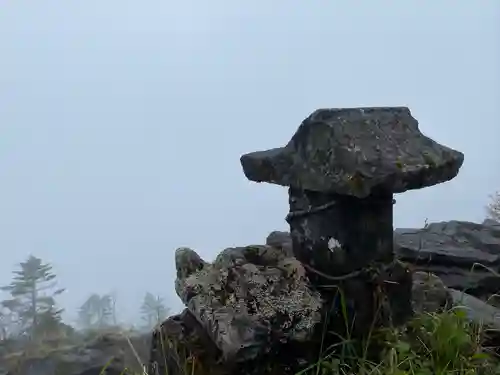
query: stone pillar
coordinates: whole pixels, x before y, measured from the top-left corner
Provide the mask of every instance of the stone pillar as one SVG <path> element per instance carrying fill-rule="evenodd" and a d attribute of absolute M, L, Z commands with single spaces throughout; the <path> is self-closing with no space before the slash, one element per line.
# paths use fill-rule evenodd
<path fill-rule="evenodd" d="M 393 260 L 393 200 L 392 193 L 383 193 L 362 198 L 331 193 L 323 193 L 289 187 L 289 194 L 290 212 L 287 217 L 290 228 L 295 258 L 323 273 L 333 276 L 345 275 L 360 269 L 375 261 L 389 263 Z M 318 278 L 318 274 L 310 273 L 310 280 L 314 283 Z"/>
<path fill-rule="evenodd" d="M 310 282 L 322 291 L 323 296 L 335 303 L 337 314 L 347 309 L 349 322 L 352 331 L 344 332 L 346 316 L 331 314 L 331 326 L 338 334 L 361 336 L 368 333 L 373 325 L 382 325 L 392 323 L 402 323 L 412 313 L 409 301 L 411 293 L 411 276 L 405 267 L 394 261 L 393 248 L 393 193 L 380 193 L 361 198 L 331 193 L 323 193 L 299 189 L 291 187 L 289 191 L 290 212 L 287 217 L 291 233 L 294 255 L 305 265 Z M 340 306 L 340 289 L 343 293 L 342 301 L 346 306 Z M 394 311 L 392 316 L 388 316 L 390 311 Z"/>

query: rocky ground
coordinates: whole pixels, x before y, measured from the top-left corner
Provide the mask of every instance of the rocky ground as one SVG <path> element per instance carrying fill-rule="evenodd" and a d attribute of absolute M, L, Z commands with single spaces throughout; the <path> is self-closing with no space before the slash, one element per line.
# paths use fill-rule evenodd
<path fill-rule="evenodd" d="M 13 340 L 6 340 L 0 344 L 0 352 L 2 356 L 0 360 L 0 374 L 4 375 L 85 375 L 122 374 L 125 368 L 134 374 L 141 374 L 143 370 L 143 364 L 148 359 L 151 338 L 149 334 L 139 336 L 117 330 L 100 332 L 89 335 L 82 335 L 78 337 L 67 338 L 48 343 L 46 342 L 36 344 L 20 343 Z M 102 371 L 106 368 L 107 372 Z"/>

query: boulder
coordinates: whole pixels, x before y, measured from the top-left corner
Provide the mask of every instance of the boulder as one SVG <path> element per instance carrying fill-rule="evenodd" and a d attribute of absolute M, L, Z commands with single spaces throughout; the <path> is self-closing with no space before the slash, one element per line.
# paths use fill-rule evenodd
<path fill-rule="evenodd" d="M 256 245 L 244 247 L 228 248 L 220 253 L 212 264 L 202 260 L 195 251 L 188 248 L 181 248 L 176 251 L 177 278 L 175 283 L 177 293 L 188 309 L 181 315 L 170 319 L 163 325 L 162 332 L 177 344 L 196 351 L 201 347 L 210 348 L 210 359 L 216 359 L 226 366 L 249 363 L 287 345 L 306 343 L 312 338 L 321 319 L 322 300 L 319 293 L 310 289 L 304 268 L 297 260 L 279 248 L 263 245 Z M 195 337 L 195 343 L 202 336 L 205 344 L 198 347 L 185 337 Z M 159 355 L 151 355 L 151 362 L 155 362 Z M 159 368 L 160 364 L 150 363 L 150 367 Z M 173 345 L 157 344 L 152 345 L 168 347 Z M 156 337 L 156 341 L 163 339 Z"/>
<path fill-rule="evenodd" d="M 413 312 L 417 314 L 439 312 L 451 306 L 453 302 L 449 290 L 440 278 L 432 273 L 419 271 L 413 273 L 412 302 Z"/>

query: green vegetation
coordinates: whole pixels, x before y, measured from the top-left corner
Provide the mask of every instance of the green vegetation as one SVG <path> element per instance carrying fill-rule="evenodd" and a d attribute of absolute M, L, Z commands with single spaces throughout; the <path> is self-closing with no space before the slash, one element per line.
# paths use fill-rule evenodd
<path fill-rule="evenodd" d="M 464 311 L 460 307 L 438 314 L 425 314 L 416 317 L 402 329 L 390 329 L 376 333 L 372 336 L 372 340 L 376 340 L 383 344 L 381 358 L 377 361 L 370 361 L 361 353 L 356 352 L 355 346 L 347 340 L 338 348 L 332 348 L 316 363 L 301 374 L 342 375 L 462 375 L 482 374 L 487 375 L 500 374 L 500 362 L 493 350 L 482 346 L 485 336 L 482 328 L 468 321 Z"/>
<path fill-rule="evenodd" d="M 386 329 L 373 333 L 368 343 L 361 344 L 345 338 L 341 343 L 326 349 L 316 362 L 295 375 L 476 375 L 495 375 L 500 374 L 500 360 L 495 353 L 494 349 L 483 346 L 485 342 L 485 330 L 467 319 L 465 312 L 462 308 L 458 307 L 441 313 L 425 314 L 414 317 L 406 326 L 398 329 Z M 191 355 L 186 360 L 182 365 L 186 375 L 208 375 Z M 382 348 L 380 358 L 376 361 L 368 359 L 366 348 L 374 344 Z M 279 375 L 280 371 L 270 370 L 269 375 Z"/>

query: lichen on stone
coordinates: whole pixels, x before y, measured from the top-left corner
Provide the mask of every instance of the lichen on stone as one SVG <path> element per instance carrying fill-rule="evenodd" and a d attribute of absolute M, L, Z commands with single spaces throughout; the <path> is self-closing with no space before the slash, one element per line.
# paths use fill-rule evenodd
<path fill-rule="evenodd" d="M 269 350 L 275 342 L 297 341 L 302 342 L 310 338 L 316 325 L 321 319 L 322 302 L 319 293 L 309 289 L 306 273 L 301 263 L 281 249 L 269 246 L 254 245 L 245 247 L 229 248 L 222 251 L 213 263 L 194 262 L 204 267 L 190 267 L 193 259 L 202 259 L 192 250 L 181 249 L 182 256 L 176 256 L 176 260 L 182 262 L 186 261 L 190 264 L 177 264 L 177 270 L 192 270 L 187 274 L 181 273 L 176 282 L 177 293 L 189 309 L 205 328 L 214 342 L 220 348 L 225 361 L 242 361 L 254 358 L 260 354 Z"/>

